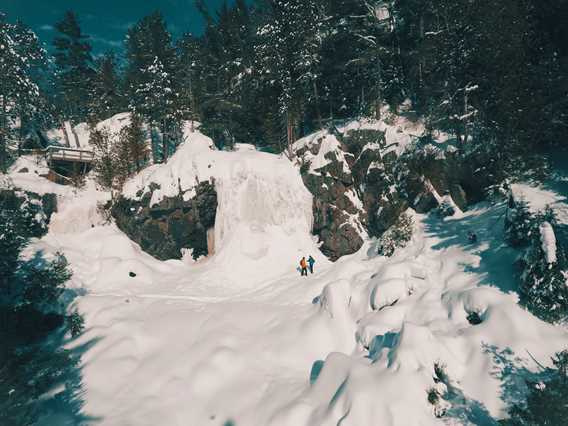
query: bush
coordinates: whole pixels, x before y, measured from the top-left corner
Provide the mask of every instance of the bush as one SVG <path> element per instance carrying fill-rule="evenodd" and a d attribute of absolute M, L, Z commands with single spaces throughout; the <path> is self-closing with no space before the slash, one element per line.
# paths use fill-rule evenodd
<path fill-rule="evenodd" d="M 80 377 L 77 370 L 78 358 L 62 348 L 62 333 L 65 322 L 65 307 L 60 301 L 60 297 L 71 274 L 65 259 L 60 253 L 51 261 L 44 259 L 39 252 L 30 260 L 25 261 L 20 258 L 20 254 L 30 238 L 30 229 L 26 225 L 28 218 L 25 209 L 10 210 L 5 204 L 0 204 L 0 213 L 5 220 L 0 220 L 0 357 L 1 361 L 0 370 L 0 425 L 23 425 L 36 424 L 50 402 L 73 416 L 79 416 L 79 404 L 75 400 L 80 388 Z M 76 312 L 69 317 L 67 324 L 72 335 L 80 334 L 83 324 L 81 316 Z M 60 391 L 48 396 L 58 385 L 63 385 Z"/>
<path fill-rule="evenodd" d="M 523 199 L 515 200 L 510 194 L 509 199 L 507 214 L 505 218 L 505 239 L 507 243 L 513 247 L 525 247 L 530 243 L 535 227 L 535 217 L 531 213 L 527 202 Z"/>
<path fill-rule="evenodd" d="M 412 217 L 405 213 L 402 213 L 395 224 L 390 227 L 378 240 L 378 254 L 384 256 L 388 257 L 392 256 L 397 248 L 402 248 L 406 246 L 412 237 L 414 227 Z"/>
<path fill-rule="evenodd" d="M 520 281 L 519 292 L 521 304 L 526 306 L 528 310 L 541 319 L 550 322 L 562 321 L 568 319 L 568 288 L 566 284 L 568 276 L 568 258 L 565 247 L 561 243 L 556 241 L 552 249 L 555 249 L 555 259 L 548 259 L 550 249 L 545 250 L 541 227 L 544 223 L 553 233 L 556 221 L 551 210 L 547 209 L 546 213 L 537 215 L 530 221 L 531 227 L 529 245 L 518 264 L 520 268 Z"/>
<path fill-rule="evenodd" d="M 454 205 L 445 199 L 438 207 L 437 212 L 437 214 L 441 217 L 449 217 L 454 215 L 456 211 Z"/>
<path fill-rule="evenodd" d="M 566 397 L 568 394 L 568 350 L 556 354 L 553 360 L 554 367 L 547 371 L 549 378 L 546 380 L 538 382 L 528 382 L 529 392 L 525 405 L 515 405 L 509 410 L 510 418 L 504 422 L 507 426 L 556 426 L 565 425 L 568 418 L 568 406 L 566 403 Z"/>

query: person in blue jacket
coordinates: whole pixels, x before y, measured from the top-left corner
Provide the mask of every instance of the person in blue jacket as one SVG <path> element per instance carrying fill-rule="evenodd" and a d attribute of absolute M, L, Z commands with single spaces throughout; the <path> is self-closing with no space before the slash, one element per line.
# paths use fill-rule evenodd
<path fill-rule="evenodd" d="M 310 255 L 307 261 L 309 266 L 310 273 L 313 274 L 313 268 L 315 261 L 315 259 Z"/>

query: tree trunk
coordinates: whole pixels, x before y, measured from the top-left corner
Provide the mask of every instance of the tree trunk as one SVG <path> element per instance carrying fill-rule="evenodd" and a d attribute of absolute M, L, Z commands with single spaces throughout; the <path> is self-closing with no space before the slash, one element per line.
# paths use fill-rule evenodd
<path fill-rule="evenodd" d="M 319 95 L 318 93 L 316 79 L 312 80 L 314 96 L 315 100 L 316 114 L 320 129 L 323 129 L 323 123 L 319 102 Z"/>
<path fill-rule="evenodd" d="M 7 146 L 6 148 L 7 140 L 7 115 L 5 98 L 6 97 L 2 96 L 2 102 L 0 122 L 0 169 L 2 172 L 6 172 L 7 164 Z"/>
<path fill-rule="evenodd" d="M 166 127 L 167 127 L 165 122 L 163 119 L 162 124 L 162 130 L 161 128 L 162 134 L 162 159 L 163 163 L 166 163 L 168 158 L 168 142 L 167 138 Z"/>
<path fill-rule="evenodd" d="M 65 125 L 65 121 L 63 121 L 62 124 L 62 129 L 65 142 L 66 146 L 70 147 L 70 143 L 68 133 L 67 135 L 67 130 Z"/>

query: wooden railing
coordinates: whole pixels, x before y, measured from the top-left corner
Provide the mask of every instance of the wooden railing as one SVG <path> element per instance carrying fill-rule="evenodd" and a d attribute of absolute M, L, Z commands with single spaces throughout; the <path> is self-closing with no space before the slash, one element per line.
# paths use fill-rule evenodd
<path fill-rule="evenodd" d="M 65 161 L 74 162 L 89 163 L 93 162 L 94 158 L 94 153 L 89 150 L 83 150 L 74 148 L 55 146 L 50 146 L 45 149 L 46 157 L 48 161 Z"/>

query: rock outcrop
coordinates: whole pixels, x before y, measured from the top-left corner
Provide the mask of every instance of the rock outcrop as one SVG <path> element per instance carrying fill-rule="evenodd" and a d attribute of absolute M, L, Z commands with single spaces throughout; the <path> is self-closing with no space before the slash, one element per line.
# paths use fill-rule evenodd
<path fill-rule="evenodd" d="M 294 147 L 300 163 L 304 183 L 313 195 L 314 233 L 320 238 L 322 252 L 333 260 L 356 251 L 362 246 L 365 236 L 379 237 L 397 221 L 402 212 L 410 207 L 420 213 L 425 213 L 447 203 L 466 211 L 468 204 L 482 200 L 484 190 L 491 182 L 480 182 L 478 175 L 484 159 L 474 155 L 465 156 L 455 145 L 455 141 L 437 141 L 426 138 L 420 123 L 399 118 L 387 126 L 384 122 L 360 124 L 339 130 L 321 131 L 298 141 Z"/>
<path fill-rule="evenodd" d="M 194 189 L 196 195 L 185 201 L 183 192 L 175 197 L 165 197 L 159 203 L 151 205 L 152 191 L 145 193 L 138 201 L 122 197 L 112 206 L 112 213 L 118 227 L 134 241 L 138 243 L 144 251 L 161 260 L 182 258 L 183 249 L 190 249 L 194 259 L 209 254 L 208 239 L 208 231 L 214 227 L 217 207 L 217 195 L 214 185 L 209 182 L 201 182 Z M 158 189 L 157 184 L 153 189 Z"/>

